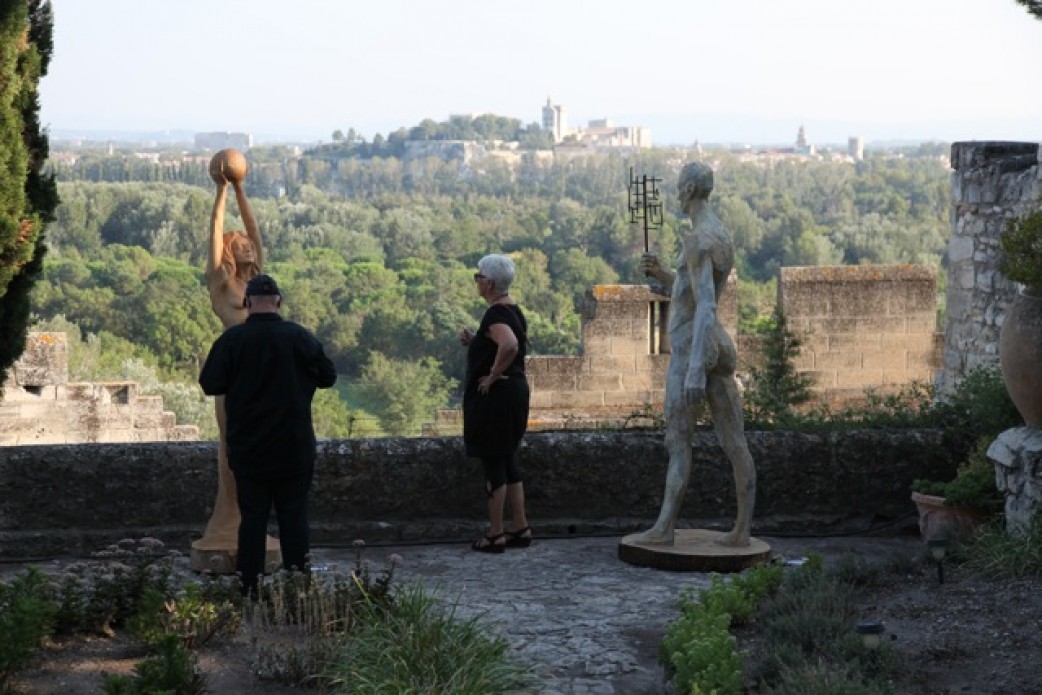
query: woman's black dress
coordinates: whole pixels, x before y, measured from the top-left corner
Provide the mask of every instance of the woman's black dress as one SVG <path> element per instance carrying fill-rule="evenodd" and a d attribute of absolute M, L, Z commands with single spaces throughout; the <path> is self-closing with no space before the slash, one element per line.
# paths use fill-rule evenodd
<path fill-rule="evenodd" d="M 506 458 L 514 454 L 527 428 L 530 394 L 523 364 L 527 350 L 527 323 L 521 310 L 515 305 L 495 304 L 486 310 L 477 332 L 468 344 L 467 367 L 463 398 L 464 440 L 467 456 L 482 458 Z M 485 396 L 478 392 L 478 380 L 489 374 L 495 359 L 498 346 L 488 335 L 490 326 L 498 323 L 506 324 L 513 332 L 518 342 L 518 351 L 514 359 L 502 375 L 508 378 L 496 381 Z"/>

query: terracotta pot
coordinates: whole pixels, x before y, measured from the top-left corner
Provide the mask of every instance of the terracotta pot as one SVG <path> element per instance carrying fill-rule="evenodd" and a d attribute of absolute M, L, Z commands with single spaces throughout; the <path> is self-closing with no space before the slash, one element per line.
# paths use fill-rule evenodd
<path fill-rule="evenodd" d="M 947 539 L 966 540 L 970 538 L 978 525 L 987 518 L 985 514 L 977 510 L 966 508 L 945 506 L 945 498 L 913 492 L 911 498 L 916 505 L 919 515 L 919 529 L 924 540 Z"/>
<path fill-rule="evenodd" d="M 1027 425 L 1033 427 L 1042 427 L 1042 297 L 1022 292 L 1018 293 L 1006 312 L 1000 334 L 999 349 L 1000 366 L 1004 382 L 1011 399 Z"/>

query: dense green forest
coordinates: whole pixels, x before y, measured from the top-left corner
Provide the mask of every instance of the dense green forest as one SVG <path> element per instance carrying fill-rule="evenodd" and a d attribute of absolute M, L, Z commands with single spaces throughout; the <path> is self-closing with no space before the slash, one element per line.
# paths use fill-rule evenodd
<path fill-rule="evenodd" d="M 627 218 L 627 185 L 630 169 L 661 178 L 666 224 L 651 236 L 652 250 L 671 260 L 687 223 L 676 208 L 675 183 L 680 166 L 696 157 L 711 162 L 717 175 L 712 203 L 736 240 L 743 322 L 770 316 L 779 266 L 911 262 L 939 267 L 948 235 L 949 169 L 938 156 L 870 156 L 863 162 L 779 160 L 745 161 L 730 153 L 653 149 L 633 155 L 596 154 L 551 164 L 527 157 L 514 167 L 492 157 L 472 163 L 375 155 L 351 132 L 329 145 L 299 155 L 286 148 L 253 148 L 246 187 L 260 224 L 267 255 L 266 268 L 285 290 L 285 315 L 315 330 L 343 376 L 339 395 L 322 395 L 315 408 L 322 436 L 380 433 L 412 434 L 457 396 L 465 358 L 456 338 L 460 326 L 473 324 L 484 308 L 470 279 L 477 259 L 489 252 L 508 252 L 519 266 L 513 293 L 528 315 L 534 354 L 572 354 L 578 349 L 579 314 L 585 291 L 596 283 L 641 283 L 637 268 L 644 236 Z M 35 290 L 34 309 L 40 326 L 80 332 L 72 357 L 73 378 L 112 378 L 132 373 L 162 393 L 182 421 L 196 421 L 211 429 L 207 407 L 193 386 L 202 359 L 219 330 L 202 278 L 213 192 L 204 163 L 169 153 L 156 164 L 126 153 L 80 152 L 74 164 L 55 165 L 62 203 L 46 234 L 49 248 L 44 276 Z M 500 120 L 481 126 L 538 142 L 532 129 Z M 232 204 L 225 229 L 242 229 Z M 431 140 L 445 132 L 429 126 Z"/>

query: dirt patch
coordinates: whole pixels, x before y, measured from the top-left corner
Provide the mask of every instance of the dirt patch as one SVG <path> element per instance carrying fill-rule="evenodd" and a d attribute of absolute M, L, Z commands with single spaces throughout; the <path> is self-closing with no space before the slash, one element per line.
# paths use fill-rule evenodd
<path fill-rule="evenodd" d="M 889 684 L 894 695 L 938 695 L 954 693 L 1001 695 L 1039 694 L 1042 681 L 1042 661 L 1039 657 L 1039 629 L 1042 624 L 1042 578 L 1007 580 L 983 578 L 963 567 L 945 565 L 942 584 L 935 565 L 922 561 L 904 571 L 881 578 L 881 584 L 863 590 L 857 603 L 859 620 L 883 622 L 884 639 L 899 655 L 896 669 Z M 739 634 L 739 648 L 749 653 L 756 653 L 759 637 L 754 630 L 745 635 Z M 749 692 L 757 692 L 756 686 L 749 684 Z"/>
<path fill-rule="evenodd" d="M 960 567 L 945 567 L 944 583 L 939 583 L 935 568 L 927 567 L 921 573 L 907 577 L 907 585 L 897 585 L 867 596 L 861 607 L 865 616 L 883 621 L 887 636 L 903 658 L 894 685 L 896 695 L 955 693 L 1021 694 L 1038 693 L 1042 687 L 1039 628 L 1042 624 L 1042 578 L 1007 580 L 983 579 Z"/>

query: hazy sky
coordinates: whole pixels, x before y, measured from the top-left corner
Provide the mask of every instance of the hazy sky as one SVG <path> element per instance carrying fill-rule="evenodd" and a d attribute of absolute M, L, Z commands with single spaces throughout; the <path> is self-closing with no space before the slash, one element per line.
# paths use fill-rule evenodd
<path fill-rule="evenodd" d="M 849 134 L 867 139 L 1042 140 L 1042 94 L 1037 75 L 1042 62 L 1042 25 L 1012 0 L 533 0 L 511 3 L 492 0 L 53 0 L 56 21 L 54 59 L 41 85 L 43 121 L 54 133 L 91 130 L 225 130 L 326 141 L 334 130 L 353 127 L 368 139 L 429 118 L 442 121 L 452 114 L 489 112 L 534 123 L 549 94 L 567 108 L 570 126 L 596 118 L 649 127 L 655 144 L 706 142 L 789 143 L 802 123 L 811 142 L 844 142 Z"/>

